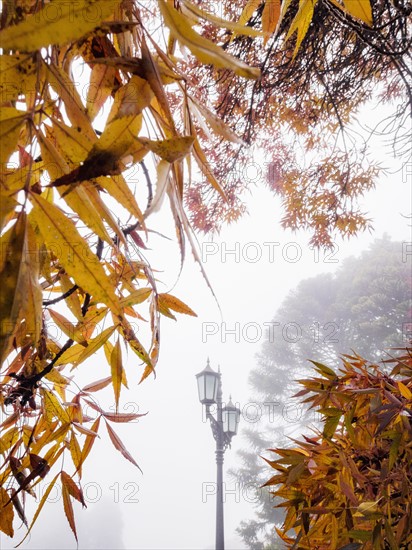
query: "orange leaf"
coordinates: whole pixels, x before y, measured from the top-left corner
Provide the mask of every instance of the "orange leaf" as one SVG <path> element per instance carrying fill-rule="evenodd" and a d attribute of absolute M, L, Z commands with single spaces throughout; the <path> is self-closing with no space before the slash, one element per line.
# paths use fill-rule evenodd
<path fill-rule="evenodd" d="M 96 437 L 95 435 L 88 435 L 86 438 L 82 451 L 81 461 L 81 465 L 84 463 L 94 444 Z M 100 422 L 100 417 L 98 417 L 93 424 L 91 428 L 91 431 L 95 433 L 97 435 L 98 430 Z"/>
<path fill-rule="evenodd" d="M 11 504 L 9 496 L 6 490 L 2 487 L 0 487 L 0 506 L 1 510 L 0 519 L 0 531 L 4 532 L 8 537 L 13 537 L 14 533 L 13 525 L 14 511 L 12 504 Z"/>
<path fill-rule="evenodd" d="M 123 444 L 119 437 L 110 426 L 106 420 L 106 427 L 109 434 L 109 436 L 115 448 L 128 460 L 133 464 L 143 473 L 141 469 L 137 463 L 134 459 L 126 449 Z"/>
<path fill-rule="evenodd" d="M 71 529 L 77 542 L 78 540 L 75 521 L 73 508 L 68 487 L 64 482 L 64 480 L 62 477 L 62 491 L 63 503 L 65 514 Z"/>
<path fill-rule="evenodd" d="M 265 44 L 276 29 L 279 20 L 280 14 L 280 0 L 266 0 L 263 11 L 262 16 L 262 29 L 265 34 L 264 43 Z"/>
<path fill-rule="evenodd" d="M 159 302 L 159 306 L 162 306 L 171 309 L 176 312 L 188 315 L 197 317 L 197 314 L 188 306 L 176 297 L 166 293 L 158 295 Z"/>
<path fill-rule="evenodd" d="M 120 423 L 129 422 L 143 416 L 146 416 L 147 413 L 140 413 L 142 414 L 136 413 L 106 413 L 106 411 L 103 415 L 105 418 L 113 422 Z"/>
<path fill-rule="evenodd" d="M 61 471 L 61 480 L 63 485 L 66 486 L 68 491 L 70 495 L 81 503 L 83 507 L 87 507 L 85 502 L 81 488 L 77 486 L 77 485 L 69 475 L 65 471 Z"/>

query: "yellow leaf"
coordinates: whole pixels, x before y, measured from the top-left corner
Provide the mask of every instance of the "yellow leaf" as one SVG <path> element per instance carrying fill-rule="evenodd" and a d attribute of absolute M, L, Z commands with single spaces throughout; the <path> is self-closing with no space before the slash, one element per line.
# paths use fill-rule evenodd
<path fill-rule="evenodd" d="M 87 243 L 79 234 L 74 224 L 61 210 L 38 195 L 32 194 L 31 198 L 33 209 L 31 214 L 38 226 L 47 245 L 52 246 L 62 266 L 81 288 L 92 295 L 94 299 L 106 304 L 115 313 L 120 314 L 119 302 L 111 283 L 97 257 L 90 249 Z"/>
<path fill-rule="evenodd" d="M 36 91 L 37 78 L 41 76 L 38 72 L 38 67 L 32 56 L 22 55 L 0 55 L 0 95 L 3 102 L 15 100 L 20 94 L 24 94 Z"/>
<path fill-rule="evenodd" d="M 176 137 L 160 141 L 155 141 L 141 137 L 136 139 L 148 149 L 166 161 L 170 163 L 183 159 L 190 151 L 194 142 L 194 138 L 190 136 L 183 137 Z"/>
<path fill-rule="evenodd" d="M 28 253 L 26 236 L 27 222 L 26 214 L 22 212 L 8 234 L 4 235 L 0 242 L 2 247 L 0 251 L 0 259 L 1 267 L 0 276 L 1 280 L 0 291 L 0 366 L 8 353 L 11 340 L 17 328 L 18 320 L 22 317 L 25 304 L 25 295 L 28 289 Z"/>
<path fill-rule="evenodd" d="M 153 92 L 148 81 L 135 75 L 130 78 L 129 82 L 120 88 L 116 93 L 112 107 L 107 120 L 106 129 L 100 137 L 100 141 L 105 137 L 104 134 L 109 126 L 114 120 L 139 115 L 150 103 L 153 97 Z M 102 148 L 105 149 L 108 145 L 103 145 Z M 105 136 L 110 140 L 110 135 Z"/>
<path fill-rule="evenodd" d="M 409 400 L 412 399 L 412 393 L 410 389 L 403 383 L 399 381 L 397 384 L 398 384 L 398 388 L 401 394 L 404 398 Z"/>
<path fill-rule="evenodd" d="M 359 505 L 357 509 L 360 512 L 364 515 L 373 514 L 379 511 L 378 506 L 379 500 L 377 501 L 365 501 L 360 504 Z"/>
<path fill-rule="evenodd" d="M 27 245 L 28 249 L 27 258 L 28 275 L 26 301 L 25 308 L 26 313 L 25 316 L 27 334 L 31 334 L 32 342 L 37 343 L 39 339 L 42 326 L 42 289 L 39 282 L 40 272 L 40 254 L 33 228 L 30 223 L 27 226 Z"/>
<path fill-rule="evenodd" d="M 53 120 L 53 132 L 55 139 L 70 161 L 76 164 L 83 162 L 89 153 L 97 139 L 97 136 L 95 136 L 96 139 L 92 141 L 83 133 L 81 128 L 77 128 L 72 126 L 68 126 L 57 118 Z"/>
<path fill-rule="evenodd" d="M 63 0 L 54 0 L 32 15 L 15 25 L 9 27 L 0 32 L 0 42 L 5 50 L 9 49 L 30 52 L 52 44 L 62 45 L 68 42 L 75 41 L 94 29 L 112 14 L 119 0 L 105 0 L 101 3 L 97 0 L 78 0 L 74 2 L 67 2 Z"/>
<path fill-rule="evenodd" d="M 237 35 L 241 34 L 242 35 L 253 36 L 257 37 L 262 36 L 262 33 L 258 30 L 251 27 L 245 26 L 250 17 L 247 18 L 246 21 L 240 22 L 234 22 L 223 19 L 203 10 L 196 5 L 193 4 L 187 0 L 183 0 L 183 4 L 188 11 L 200 18 L 210 22 L 219 27 L 234 31 Z M 253 3 L 257 3 L 257 7 L 260 5 L 262 0 L 249 0 L 248 4 Z M 256 10 L 253 9 L 252 13 Z"/>
<path fill-rule="evenodd" d="M 295 57 L 306 34 L 312 20 L 314 10 L 317 0 L 299 0 L 299 8 L 290 26 L 287 34 L 285 40 L 287 41 L 297 30 L 297 34 L 295 48 L 293 56 Z"/>
<path fill-rule="evenodd" d="M 96 139 L 96 135 L 82 102 L 79 94 L 73 82 L 63 70 L 56 64 L 53 63 L 49 65 L 45 65 L 47 70 L 47 78 L 50 84 L 64 103 L 65 110 L 71 122 L 75 128 L 80 128 L 82 133 L 93 143 Z"/>
<path fill-rule="evenodd" d="M 249 66 L 240 60 L 232 56 L 211 41 L 205 38 L 192 29 L 191 25 L 187 18 L 164 0 L 159 0 L 158 4 L 165 22 L 174 37 L 182 44 L 188 47 L 192 54 L 199 59 L 202 63 L 211 64 L 218 68 L 233 70 L 237 74 L 246 78 L 257 79 L 260 75 L 260 69 Z"/>
<path fill-rule="evenodd" d="M 69 379 L 64 376 L 56 369 L 52 369 L 45 377 L 47 380 L 52 381 L 54 385 L 63 386 L 67 386 L 69 383 Z"/>
<path fill-rule="evenodd" d="M 76 473 L 78 471 L 80 478 L 81 476 L 82 454 L 78 441 L 73 431 L 72 430 L 69 445 L 69 447 L 73 463 L 76 469 Z"/>
<path fill-rule="evenodd" d="M 216 114 L 209 110 L 206 106 L 191 97 L 190 96 L 189 101 L 197 119 L 201 118 L 200 114 L 196 111 L 200 111 L 206 121 L 216 134 L 220 135 L 226 139 L 235 143 L 241 144 L 245 142 L 234 132 L 230 129 L 228 125 L 223 122 Z"/>
<path fill-rule="evenodd" d="M 122 360 L 122 355 L 120 343 L 120 339 L 118 338 L 115 345 L 112 350 L 110 363 L 111 369 L 112 382 L 115 398 L 116 411 L 117 413 L 120 395 L 122 379 L 122 373 L 123 369 Z"/>
<path fill-rule="evenodd" d="M 346 11 L 350 15 L 354 17 L 359 19 L 365 23 L 370 26 L 373 24 L 373 19 L 371 5 L 369 0 L 343 0 L 345 8 L 343 11 Z M 343 6 L 339 6 L 341 10 Z"/>
<path fill-rule="evenodd" d="M 196 138 L 194 142 L 193 149 L 193 153 L 196 161 L 200 169 L 214 189 L 218 191 L 218 192 L 225 201 L 227 201 L 226 195 L 213 174 L 213 170 L 208 161 L 204 152 L 203 151 L 197 138 Z"/>
<path fill-rule="evenodd" d="M 136 290 L 127 296 L 121 299 L 120 303 L 122 307 L 131 306 L 144 302 L 151 294 L 154 291 L 148 287 L 146 288 L 141 288 Z"/>
<path fill-rule="evenodd" d="M 68 307 L 73 314 L 79 322 L 83 322 L 84 318 L 82 313 L 81 306 L 80 298 L 78 292 L 75 291 L 65 298 L 65 302 Z M 61 287 L 62 293 L 67 293 L 73 288 L 74 284 L 66 273 L 60 273 L 59 279 Z"/>
<path fill-rule="evenodd" d="M 115 175 L 110 177 L 103 176 L 96 179 L 96 182 L 123 206 L 129 213 L 135 217 L 143 224 L 143 215 L 137 203 L 134 195 L 130 189 L 122 175 Z"/>
<path fill-rule="evenodd" d="M 3 231 L 3 229 L 10 221 L 14 215 L 15 209 L 18 203 L 14 197 L 10 195 L 10 192 L 4 192 L 3 187 L 0 190 L 0 231 Z"/>
<path fill-rule="evenodd" d="M 86 349 L 84 345 L 78 344 L 73 345 L 67 350 L 63 353 L 61 357 L 57 360 L 55 364 L 56 366 L 68 364 L 69 363 L 76 364 L 80 356 L 84 351 Z"/>
<path fill-rule="evenodd" d="M 1 511 L 0 518 L 0 530 L 8 536 L 13 538 L 14 532 L 13 526 L 14 512 L 13 506 L 10 501 L 10 497 L 6 490 L 2 487 L 0 487 L 0 507 Z"/>
<path fill-rule="evenodd" d="M 96 196 L 94 201 L 90 196 L 91 191 L 87 189 L 86 185 L 76 186 L 65 185 L 58 187 L 60 193 L 70 208 L 79 215 L 80 219 L 102 239 L 111 244 L 112 240 L 107 232 L 101 217 L 96 208 Z M 58 178 L 63 174 L 67 174 L 71 171 L 66 161 L 60 154 L 49 139 L 44 138 L 43 134 L 38 132 L 38 138 L 44 160 L 47 164 L 47 170 L 50 176 L 54 180 Z M 63 151 L 68 140 L 63 133 L 61 142 L 59 144 Z M 47 128 L 48 137 L 54 134 L 55 129 Z M 70 148 L 66 152 L 66 156 L 69 156 Z M 95 195 L 98 193 L 94 190 Z"/>
<path fill-rule="evenodd" d="M 70 424 L 70 419 L 66 410 L 62 406 L 57 398 L 52 391 L 45 388 L 41 388 L 41 393 L 43 397 L 44 411 L 45 417 L 50 424 L 56 416 L 63 424 Z"/>
<path fill-rule="evenodd" d="M 144 75 L 156 97 L 161 112 L 165 120 L 162 124 L 166 137 L 170 137 L 176 134 L 176 130 L 174 120 L 170 110 L 169 102 L 165 92 L 158 65 L 155 62 L 143 36 L 141 46 L 141 64 Z"/>
<path fill-rule="evenodd" d="M 120 327 L 119 325 L 118 330 L 122 335 L 125 339 L 131 348 L 138 356 L 141 359 L 153 370 L 153 367 L 149 356 L 147 352 L 142 345 L 138 339 L 132 327 L 128 321 L 122 317 Z"/>
<path fill-rule="evenodd" d="M 19 431 L 15 426 L 11 428 L 1 436 L 0 441 L 0 453 L 3 454 L 7 453 L 10 448 L 16 443 L 19 437 Z"/>
<path fill-rule="evenodd" d="M 83 465 L 93 446 L 98 432 L 101 417 L 99 415 L 91 427 L 91 432 L 93 432 L 93 436 L 92 434 L 86 436 L 85 442 L 83 446 L 81 460 L 81 465 Z"/>
<path fill-rule="evenodd" d="M 165 306 L 170 309 L 179 313 L 197 317 L 197 315 L 192 309 L 177 298 L 167 293 L 163 293 L 158 295 L 159 305 Z"/>
<path fill-rule="evenodd" d="M 113 333 L 117 326 L 113 326 L 106 329 L 94 339 L 90 340 L 87 346 L 77 359 L 78 360 L 74 360 L 75 366 L 77 366 L 83 362 L 89 357 L 95 353 L 110 337 Z"/>
<path fill-rule="evenodd" d="M 246 25 L 252 16 L 253 14 L 262 3 L 263 0 L 248 0 L 248 1 L 243 9 L 239 19 L 238 24 L 242 26 Z"/>
<path fill-rule="evenodd" d="M 2 166 L 7 163 L 11 154 L 15 151 L 20 131 L 25 121 L 26 113 L 13 107 L 0 107 L 0 139 L 1 143 L 0 152 L 0 165 Z"/>
<path fill-rule="evenodd" d="M 74 325 L 65 317 L 60 313 L 48 307 L 48 312 L 52 318 L 52 319 L 59 329 L 69 338 L 73 338 L 76 342 L 84 344 L 84 339 L 79 339 L 79 335 L 76 333 Z"/>
<path fill-rule="evenodd" d="M 281 5 L 280 0 L 266 0 L 265 3 L 262 15 L 262 28 L 265 35 L 264 42 L 265 45 L 272 34 L 273 34 L 277 27 L 279 21 Z"/>

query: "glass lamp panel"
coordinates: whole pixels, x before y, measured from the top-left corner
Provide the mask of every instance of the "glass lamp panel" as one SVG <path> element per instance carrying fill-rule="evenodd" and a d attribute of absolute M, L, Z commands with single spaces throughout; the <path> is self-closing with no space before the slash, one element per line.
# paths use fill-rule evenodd
<path fill-rule="evenodd" d="M 197 379 L 199 398 L 200 402 L 204 404 L 212 404 L 216 402 L 219 376 L 219 374 L 211 369 L 208 361 L 206 368 L 203 371 L 196 375 Z"/>
<path fill-rule="evenodd" d="M 236 434 L 238 426 L 240 415 L 240 411 L 230 401 L 228 405 L 223 409 L 223 413 L 222 417 L 223 423 L 223 429 L 225 433 Z"/>

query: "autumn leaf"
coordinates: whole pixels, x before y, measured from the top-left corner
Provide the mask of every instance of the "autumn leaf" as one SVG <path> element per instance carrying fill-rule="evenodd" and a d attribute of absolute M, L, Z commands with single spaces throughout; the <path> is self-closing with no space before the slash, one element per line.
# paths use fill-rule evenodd
<path fill-rule="evenodd" d="M 59 260 L 69 275 L 73 276 L 76 282 L 98 300 L 106 304 L 115 312 L 120 313 L 118 301 L 110 282 L 95 254 L 91 251 L 86 241 L 81 237 L 73 223 L 65 216 L 61 210 L 38 195 L 32 195 L 33 208 L 31 215 L 38 226 L 46 243 L 49 243 L 55 247 L 59 244 Z"/>
<path fill-rule="evenodd" d="M 103 414 L 104 418 L 112 422 L 118 423 L 122 423 L 131 422 L 143 416 L 146 416 L 147 413 L 118 413 L 120 412 L 112 413 L 104 412 Z"/>
<path fill-rule="evenodd" d="M 159 141 L 155 141 L 140 137 L 137 140 L 149 150 L 159 156 L 164 160 L 170 163 L 183 159 L 190 151 L 194 141 L 194 137 L 188 136 L 183 137 L 177 137 Z"/>
<path fill-rule="evenodd" d="M 8 536 L 13 538 L 14 534 L 13 523 L 14 515 L 14 511 L 13 507 L 10 502 L 10 497 L 6 490 L 2 487 L 0 487 L 0 506 L 1 510 L 0 519 L 0 530 Z"/>
<path fill-rule="evenodd" d="M 118 436 L 107 422 L 106 423 L 106 427 L 111 441 L 116 449 L 128 460 L 134 465 L 143 473 L 141 469 L 137 463 L 134 459 L 126 449 Z"/>
<path fill-rule="evenodd" d="M 0 138 L 2 145 L 0 149 L 0 160 L 1 166 L 5 165 L 13 151 L 15 150 L 21 129 L 25 121 L 27 114 L 23 111 L 17 109 L 13 107 L 5 107 L 3 105 L 0 109 Z"/>
<path fill-rule="evenodd" d="M 333 4 L 340 8 L 343 11 L 347 13 L 353 17 L 360 20 L 369 26 L 372 26 L 373 22 L 372 10 L 370 0 L 343 0 L 344 7 L 335 0 L 331 0 Z"/>
<path fill-rule="evenodd" d="M 100 423 L 100 416 L 98 416 L 91 427 L 91 431 L 94 435 L 91 434 L 87 435 L 81 452 L 81 459 L 80 466 L 83 465 L 93 446 L 97 435 Z"/>
<path fill-rule="evenodd" d="M 264 40 L 264 44 L 266 44 L 270 37 L 274 32 L 277 28 L 280 16 L 281 3 L 280 0 L 265 0 L 264 8 L 262 14 L 262 29 L 265 36 Z"/>
<path fill-rule="evenodd" d="M 70 494 L 67 483 L 63 477 L 62 482 L 62 494 L 64 511 L 68 522 L 76 540 L 78 540 L 75 521 L 73 508 L 72 503 L 70 498 Z"/>
<path fill-rule="evenodd" d="M 294 55 L 295 57 L 299 49 L 312 21 L 313 14 L 314 10 L 317 0 L 299 0 L 299 8 L 288 30 L 287 34 L 285 38 L 286 42 L 296 31 L 297 33 L 295 47 L 293 56 Z"/>
<path fill-rule="evenodd" d="M 246 4 L 243 9 L 239 19 L 238 24 L 242 26 L 246 25 L 253 14 L 262 3 L 262 0 L 248 0 Z"/>
<path fill-rule="evenodd" d="M 96 353 L 97 350 L 101 348 L 110 337 L 116 329 L 116 325 L 105 329 L 99 335 L 92 339 L 87 342 L 87 346 L 83 350 L 78 356 L 77 358 L 72 361 L 77 366 L 84 362 L 87 358 Z"/>
<path fill-rule="evenodd" d="M 24 294 L 27 294 L 29 281 L 27 239 L 26 235 L 27 227 L 27 218 L 26 213 L 22 212 L 8 234 L 2 237 L 1 242 L 2 247 L 0 260 L 1 270 L 0 274 L 2 283 L 0 286 L 0 364 L 2 364 L 4 359 L 8 352 L 11 340 L 15 331 L 18 320 L 21 320 L 25 306 Z"/>
<path fill-rule="evenodd" d="M 183 45 L 187 46 L 194 56 L 196 56 L 202 63 L 211 64 L 219 68 L 230 69 L 240 76 L 247 78 L 255 79 L 259 77 L 260 73 L 259 69 L 251 67 L 245 63 L 227 53 L 221 48 L 209 40 L 203 37 L 193 30 L 188 19 L 164 0 L 159 0 L 158 4 L 164 19 L 165 23 L 169 28 L 174 37 L 178 39 Z"/>
<path fill-rule="evenodd" d="M 53 392 L 45 388 L 42 388 L 41 391 L 43 397 L 44 407 L 44 413 L 46 418 L 49 423 L 56 417 L 64 424 L 70 424 L 70 419 L 66 411 L 60 403 L 58 399 Z"/>
<path fill-rule="evenodd" d="M 8 101 L 16 100 L 19 95 L 24 93 L 28 90 L 34 91 L 44 75 L 38 72 L 39 67 L 35 60 L 34 61 L 31 55 L 0 55 L 0 93 L 2 98 L 7 98 Z"/>
<path fill-rule="evenodd" d="M 99 64 L 93 66 L 90 78 L 86 101 L 87 113 L 90 117 L 92 121 L 110 96 L 112 91 L 117 72 L 117 68 Z"/>
<path fill-rule="evenodd" d="M 122 360 L 122 355 L 120 343 L 120 339 L 118 338 L 113 348 L 110 360 L 112 383 L 115 397 L 115 401 L 116 411 L 117 413 L 119 401 L 121 388 L 123 367 Z"/>
<path fill-rule="evenodd" d="M 98 391 L 106 387 L 110 384 L 112 380 L 111 376 L 105 378 L 92 383 L 88 384 L 82 388 L 83 393 L 84 392 L 93 392 Z"/>
<path fill-rule="evenodd" d="M 64 471 L 60 473 L 62 484 L 66 486 L 67 490 L 70 495 L 81 503 L 83 507 L 87 507 L 84 498 L 83 493 L 81 489 L 68 474 Z"/>
<path fill-rule="evenodd" d="M 102 3 L 95 0 L 80 0 L 74 4 L 63 2 L 53 2 L 26 19 L 16 25 L 8 27 L 0 32 L 0 42 L 5 50 L 11 49 L 28 52 L 53 44 L 62 45 L 70 41 L 78 39 L 98 26 L 112 14 L 119 0 L 106 0 Z"/>
<path fill-rule="evenodd" d="M 183 0 L 184 7 L 194 15 L 211 23 L 219 27 L 234 31 L 236 34 L 259 37 L 263 33 L 251 27 L 245 26 L 249 18 L 249 17 L 242 16 L 238 23 L 223 19 L 211 13 L 204 11 L 198 6 L 187 0 Z M 261 3 L 262 0 L 249 0 L 248 5 L 252 3 L 258 7 Z M 254 8 L 252 12 L 253 14 Z"/>
<path fill-rule="evenodd" d="M 167 293 L 162 293 L 158 295 L 159 304 L 179 313 L 197 317 L 197 315 L 190 307 L 185 304 L 179 299 Z"/>

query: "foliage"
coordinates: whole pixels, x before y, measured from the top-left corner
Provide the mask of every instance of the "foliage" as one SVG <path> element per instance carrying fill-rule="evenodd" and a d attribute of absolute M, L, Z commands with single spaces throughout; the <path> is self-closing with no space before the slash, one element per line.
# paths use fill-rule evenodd
<path fill-rule="evenodd" d="M 377 366 L 369 363 L 359 355 L 345 355 L 338 373 L 318 362 L 313 362 L 317 376 L 299 381 L 305 387 L 295 397 L 311 394 L 304 401 L 323 414 L 323 431 L 303 440 L 294 440 L 295 447 L 272 449 L 280 458 L 267 461 L 277 473 L 266 484 L 275 487 L 274 494 L 285 500 L 279 505 L 287 509 L 285 521 L 278 533 L 288 548 L 310 549 L 342 548 L 407 549 L 412 543 L 412 534 L 410 528 L 412 521 L 412 425 L 412 348 L 406 348 L 390 361 L 396 364 L 389 376 Z"/>
<path fill-rule="evenodd" d="M 186 237 L 192 242 L 192 234 L 183 206 L 184 187 L 190 176 L 189 153 L 203 168 L 208 164 L 198 140 L 182 70 L 173 55 L 175 35 L 183 44 L 190 37 L 190 45 L 200 60 L 233 70 L 242 77 L 255 78 L 259 71 L 225 53 L 221 48 L 197 34 L 172 4 L 161 1 L 140 6 L 134 2 L 116 0 L 67 2 L 3 2 L 0 37 L 3 50 L 0 75 L 1 105 L 1 236 L 0 349 L 2 372 L 0 399 L 4 414 L 0 450 L 4 460 L 1 472 L 2 530 L 12 537 L 14 510 L 27 526 L 21 494 L 34 494 L 33 488 L 44 478 L 54 475 L 38 506 L 29 532 L 57 479 L 62 483 L 64 512 L 77 539 L 72 500 L 84 503 L 81 486 L 82 468 L 104 423 L 113 446 L 128 460 L 139 467 L 113 429 L 112 423 L 133 421 L 143 414 L 119 413 L 119 400 L 128 382 L 124 366 L 126 353 L 135 354 L 143 367 L 140 372 L 141 382 L 154 372 L 159 353 L 160 315 L 175 319 L 174 313 L 195 315 L 191 308 L 169 293 L 159 291 L 154 272 L 144 257 L 152 217 L 167 195 L 183 260 Z M 106 371 L 80 389 L 70 370 L 77 369 L 98 352 L 107 360 Z M 92 395 L 112 385 L 115 412 L 101 409 Z M 170 29 L 169 45 L 158 46 L 159 32 L 151 34 L 152 8 L 156 10 L 157 21 Z M 98 413 L 95 421 L 83 413 L 90 406 Z M 142 170 L 137 182 L 131 177 L 137 165 Z M 224 196 L 218 183 L 210 174 L 209 181 Z M 147 342 L 136 335 L 140 329 Z"/>
<path fill-rule="evenodd" d="M 382 167 L 369 159 L 368 147 L 374 135 L 383 134 L 393 145 L 400 163 L 407 162 L 410 154 L 410 116 L 412 107 L 411 72 L 411 28 L 408 22 L 412 7 L 409 1 L 365 0 L 344 1 L 324 0 L 315 1 L 295 0 L 281 2 L 250 0 L 242 12 L 242 2 L 227 0 L 217 3 L 210 0 L 198 4 L 225 17 L 239 19 L 253 29 L 261 29 L 268 34 L 262 39 L 234 35 L 205 24 L 203 34 L 217 41 L 229 52 L 247 62 L 261 68 L 261 78 L 255 81 L 246 81 L 229 72 L 222 73 L 218 79 L 211 78 L 214 70 L 193 61 L 194 80 L 190 90 L 198 98 L 208 102 L 245 142 L 262 148 L 264 161 L 258 166 L 253 161 L 250 171 L 257 180 L 265 176 L 268 186 L 281 198 L 284 212 L 283 226 L 294 229 L 304 227 L 312 232 L 312 243 L 330 246 L 334 233 L 350 235 L 369 226 L 370 222 L 366 213 L 359 210 L 358 198 L 374 187 Z M 219 204 L 217 194 L 205 189 L 200 182 L 190 190 L 188 202 L 194 224 L 204 229 L 215 227 L 220 223 L 214 213 L 223 211 L 228 219 L 233 215 L 233 206 L 242 211 L 242 195 L 247 187 L 247 168 L 251 161 L 246 148 L 217 141 L 208 150 L 216 173 L 230 188 L 229 205 Z M 373 110 L 373 118 L 365 117 L 365 106 Z"/>
<path fill-rule="evenodd" d="M 109 423 L 130 421 L 135 417 L 118 413 L 119 399 L 127 381 L 123 358 L 129 351 L 142 361 L 141 382 L 154 372 L 159 353 L 160 315 L 174 319 L 174 312 L 193 315 L 193 311 L 175 296 L 159 292 L 154 272 L 144 256 L 154 217 L 167 196 L 183 261 L 186 239 L 198 260 L 192 229 L 185 206 L 196 212 L 195 225 L 207 229 L 207 218 L 234 220 L 243 207 L 236 207 L 237 188 L 221 178 L 217 169 L 222 157 L 210 153 L 219 139 L 226 155 L 232 151 L 230 143 L 242 141 L 228 122 L 228 111 L 214 110 L 212 102 L 202 97 L 203 84 L 191 65 L 207 66 L 208 80 L 215 87 L 223 76 L 236 75 L 237 83 L 260 80 L 262 62 L 241 56 L 250 40 L 265 41 L 268 51 L 272 51 L 266 35 L 252 25 L 214 18 L 187 1 L 79 0 L 74 3 L 57 0 L 4 2 L 1 18 L 0 122 L 1 227 L 0 356 L 2 368 L 1 405 L 7 416 L 2 424 L 1 451 L 4 461 L 0 480 L 5 517 L 2 530 L 12 536 L 13 510 L 27 523 L 20 499 L 21 493 L 29 493 L 53 468 L 58 470 L 49 485 L 48 492 L 59 477 L 62 483 L 64 512 L 76 536 L 72 499 L 83 501 L 80 482 L 81 468 L 89 454 L 103 417 L 111 442 L 127 459 L 136 464 Z M 292 58 L 298 61 L 309 19 L 306 8 L 292 17 L 294 6 L 285 3 L 279 18 L 280 34 L 298 32 Z M 106 356 L 108 376 L 79 389 L 67 369 L 76 369 L 98 351 Z M 330 217 L 316 222 L 350 233 L 364 226 L 363 220 Z M 116 413 L 104 412 L 88 394 L 112 386 Z M 217 193 L 219 206 L 196 198 L 199 188 L 193 181 L 193 159 L 204 176 L 201 193 Z M 353 177 L 351 185 L 364 190 L 371 184 L 374 167 L 364 181 Z M 349 17 L 360 17 L 347 2 L 334 8 Z M 82 412 L 84 404 L 97 408 L 98 418 L 94 423 Z M 68 454 L 72 458 L 73 474 L 59 468 Z M 305 205 L 294 205 L 304 218 L 288 225 L 305 225 Z M 146 325 L 147 342 L 137 338 L 137 331 Z M 47 499 L 47 490 L 34 516 L 32 526 Z M 220 41 L 219 33 L 233 40 L 233 47 Z M 349 190 L 349 175 L 343 175 L 343 192 Z M 369 9 L 359 18 L 370 25 Z M 215 30 L 205 36 L 203 30 L 205 24 Z M 340 179 L 338 162 L 332 178 Z M 365 12 L 369 0 L 358 0 Z M 404 13 L 399 12 L 399 24 L 402 28 Z M 139 166 L 137 182 L 132 176 Z M 325 232 L 316 242 L 323 244 Z M 349 201 L 357 194 L 348 191 Z M 324 176 L 329 179 L 331 163 Z"/>
<path fill-rule="evenodd" d="M 345 259 L 333 274 L 323 274 L 301 281 L 282 302 L 272 320 L 272 332 L 268 332 L 257 359 L 257 365 L 252 370 L 249 377 L 254 402 L 267 405 L 261 406 L 262 418 L 244 432 L 247 444 L 239 454 L 239 465 L 232 473 L 238 482 L 250 487 L 262 485 L 266 481 L 267 473 L 260 457 L 269 446 L 288 445 L 288 436 L 299 433 L 313 423 L 315 416 L 291 399 L 291 395 L 297 391 L 296 379 L 311 375 L 311 369 L 307 359 L 316 357 L 318 361 L 337 367 L 339 363 L 339 355 L 354 348 L 365 357 L 372 361 L 379 361 L 386 357 L 385 348 L 402 346 L 406 334 L 405 327 L 410 326 L 412 312 L 411 289 L 411 263 L 402 261 L 402 242 L 394 242 L 385 237 L 377 240 L 359 256 Z M 254 519 L 242 522 L 238 529 L 245 543 L 253 550 L 261 550 L 268 538 L 268 527 L 274 523 L 280 524 L 284 518 L 284 509 L 272 509 L 277 500 L 267 494 L 267 488 L 256 491 L 256 511 Z M 336 252 L 329 259 L 338 259 L 340 253 Z"/>

